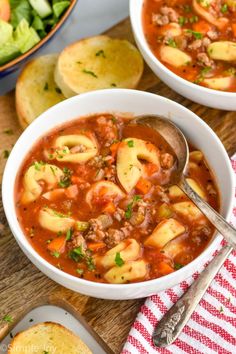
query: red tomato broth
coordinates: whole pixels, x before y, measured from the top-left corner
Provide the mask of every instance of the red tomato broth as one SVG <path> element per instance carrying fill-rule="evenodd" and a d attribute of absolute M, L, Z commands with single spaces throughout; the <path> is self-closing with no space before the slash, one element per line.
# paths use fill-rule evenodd
<path fill-rule="evenodd" d="M 74 249 L 73 238 L 77 231 L 72 234 L 72 240 L 67 240 L 64 253 L 53 255 L 47 248 L 48 242 L 67 233 L 61 233 L 57 234 L 42 227 L 39 222 L 38 217 L 40 209 L 46 206 L 60 213 L 81 221 L 88 221 L 101 215 L 106 204 L 112 201 L 116 207 L 126 212 L 130 203 L 137 194 L 135 188 L 122 199 L 97 197 L 92 209 L 88 205 L 85 199 L 86 193 L 95 182 L 97 165 L 88 163 L 78 164 L 45 159 L 45 151 L 50 149 L 57 136 L 80 133 L 92 133 L 98 144 L 98 156 L 108 157 L 112 154 L 109 148 L 114 141 L 121 140 L 127 137 L 138 138 L 151 142 L 158 148 L 160 152 L 174 154 L 171 149 L 157 133 L 146 127 L 141 129 L 137 126 L 127 127 L 127 119 L 119 115 L 100 114 L 73 121 L 53 130 L 39 140 L 32 148 L 23 163 L 17 177 L 15 188 L 16 209 L 19 222 L 25 235 L 35 250 L 46 260 L 53 265 L 72 275 L 96 282 L 107 282 L 103 275 L 108 271 L 96 262 L 95 269 L 88 269 L 88 263 L 83 259 L 77 262 L 70 258 L 69 252 Z M 142 244 L 152 232 L 156 226 L 163 218 L 157 216 L 158 210 L 163 201 L 158 193 L 159 185 L 168 183 L 170 176 L 175 171 L 176 161 L 168 171 L 162 168 L 146 178 L 153 184 L 150 190 L 146 195 L 139 195 L 140 200 L 146 202 L 151 214 L 139 225 L 134 226 L 129 232 L 127 239 L 133 238 L 141 244 L 142 250 L 140 257 L 148 263 L 148 271 L 145 276 L 133 282 L 152 279 L 162 276 L 164 271 L 163 262 L 174 270 L 176 264 L 185 265 L 198 256 L 207 246 L 214 232 L 214 228 L 206 220 L 204 225 L 208 228 L 207 236 L 200 231 L 197 238 L 193 236 L 194 230 L 200 226 L 198 222 L 190 221 L 172 210 L 172 217 L 185 225 L 186 231 L 171 242 L 181 244 L 182 253 L 173 258 L 165 254 L 164 250 Z M 43 183 L 43 192 L 38 199 L 28 204 L 21 203 L 21 197 L 24 189 L 23 178 L 26 170 L 37 161 L 43 161 L 57 166 L 61 168 L 67 168 L 73 171 L 71 177 L 83 182 L 78 184 L 78 195 L 74 198 L 69 198 L 64 195 L 60 195 L 54 200 L 46 200 L 42 195 L 48 190 Z M 198 163 L 198 168 L 189 169 L 188 176 L 192 178 L 205 188 L 209 203 L 214 209 L 219 210 L 219 195 L 212 174 L 204 160 Z M 105 163 L 102 169 L 107 169 L 106 176 L 107 180 L 114 181 L 120 188 L 122 187 L 117 178 L 115 166 L 117 160 L 113 159 L 111 164 Z M 95 251 L 89 253 L 88 259 L 103 255 L 112 247 L 105 243 L 104 247 L 96 248 L 95 242 Z M 120 230 L 130 219 L 124 217 L 120 220 L 115 219 L 112 213 L 112 229 Z M 186 196 L 175 197 L 174 202 L 189 200 Z M 214 193 L 207 193 L 205 186 L 210 184 Z M 86 242 L 91 244 L 92 240 L 86 240 L 86 232 L 78 232 L 85 238 Z M 137 207 L 135 202 L 131 209 L 133 214 Z M 168 196 L 168 187 L 163 187 L 164 192 Z M 167 204 L 170 208 L 173 201 L 169 199 Z M 81 273 L 83 269 L 83 274 L 78 274 L 77 268 Z M 194 149 L 190 145 L 190 151 Z M 85 185 L 90 182 L 90 186 Z"/>
<path fill-rule="evenodd" d="M 223 90 L 230 92 L 236 92 L 236 72 L 235 61 L 230 62 L 218 60 L 212 60 L 212 64 L 205 64 L 198 59 L 198 54 L 203 53 L 207 54 L 207 47 L 202 47 L 194 49 L 189 47 L 194 41 L 206 38 L 205 26 L 209 25 L 210 29 L 217 33 L 217 39 L 210 39 L 207 37 L 211 42 L 226 41 L 236 42 L 236 5 L 233 9 L 226 5 L 226 1 L 222 0 L 214 0 L 218 7 L 215 10 L 219 16 L 227 18 L 229 21 L 225 27 L 219 30 L 216 26 L 212 25 L 194 11 L 191 0 L 145 0 L 143 6 L 143 28 L 146 39 L 153 53 L 166 67 L 177 75 L 187 80 L 199 85 L 211 88 L 204 82 L 204 78 L 217 78 L 231 76 L 233 77 L 229 88 Z M 181 24 L 182 31 L 186 30 L 196 32 L 196 37 L 192 34 L 192 38 L 188 40 L 187 45 L 183 50 L 178 42 L 178 38 L 184 37 L 184 33 L 179 36 L 169 36 L 169 45 L 166 37 L 163 33 L 164 27 L 169 25 L 160 25 L 153 23 L 152 18 L 153 14 L 160 14 L 161 7 L 167 7 L 177 12 L 178 20 L 168 22 L 173 23 Z M 180 67 L 176 67 L 162 60 L 160 53 L 161 44 L 172 46 L 182 50 L 192 57 L 192 62 Z M 221 12 L 222 6 L 227 6 L 227 12 Z M 200 5 L 204 0 L 197 0 Z"/>

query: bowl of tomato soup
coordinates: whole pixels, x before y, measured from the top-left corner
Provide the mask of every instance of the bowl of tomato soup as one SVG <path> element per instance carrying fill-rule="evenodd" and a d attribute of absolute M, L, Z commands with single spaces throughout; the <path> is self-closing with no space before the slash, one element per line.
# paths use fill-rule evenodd
<path fill-rule="evenodd" d="M 222 1 L 174 0 L 161 1 L 151 0 L 130 0 L 130 14 L 132 26 L 136 41 L 147 63 L 158 77 L 170 87 L 182 95 L 198 103 L 214 108 L 232 110 L 236 110 L 236 64 L 236 8 L 234 3 L 229 0 Z"/>
<path fill-rule="evenodd" d="M 182 129 L 189 143 L 190 155 L 187 176 L 188 183 L 213 207 L 229 220 L 233 199 L 233 176 L 229 159 L 221 142 L 210 128 L 196 115 L 182 106 L 163 97 L 148 93 L 133 90 L 118 89 L 96 91 L 74 97 L 53 107 L 43 114 L 25 130 L 15 145 L 7 162 L 3 178 L 3 205 L 11 229 L 19 245 L 31 261 L 45 274 L 60 284 L 75 291 L 91 296 L 109 299 L 128 299 L 144 297 L 174 285 L 188 277 L 201 265 L 208 260 L 221 240 L 210 223 L 178 187 L 169 183 L 176 168 L 176 155 L 159 134 L 150 129 L 133 124 L 132 119 L 139 115 L 156 113 L 173 121 Z"/>

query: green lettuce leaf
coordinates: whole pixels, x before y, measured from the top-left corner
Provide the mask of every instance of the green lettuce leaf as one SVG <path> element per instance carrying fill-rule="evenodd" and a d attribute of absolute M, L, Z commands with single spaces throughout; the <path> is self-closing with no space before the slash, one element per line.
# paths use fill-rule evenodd
<path fill-rule="evenodd" d="M 20 49 L 21 53 L 25 53 L 40 41 L 40 38 L 34 28 L 30 27 L 29 28 L 29 23 L 24 19 L 23 18 L 17 27 L 14 33 L 14 42 L 18 47 Z"/>
<path fill-rule="evenodd" d="M 28 1 L 29 0 L 10 0 L 11 12 L 11 23 L 15 29 L 21 21 L 23 19 L 24 19 L 29 23 L 31 23 L 32 15 L 32 8 Z"/>
<path fill-rule="evenodd" d="M 70 5 L 70 1 L 60 1 L 53 4 L 53 11 L 54 15 L 58 18 L 62 15 L 69 6 Z"/>
<path fill-rule="evenodd" d="M 7 42 L 9 42 L 13 37 L 12 38 L 13 33 L 13 29 L 12 25 L 0 19 L 0 46 L 1 46 Z"/>

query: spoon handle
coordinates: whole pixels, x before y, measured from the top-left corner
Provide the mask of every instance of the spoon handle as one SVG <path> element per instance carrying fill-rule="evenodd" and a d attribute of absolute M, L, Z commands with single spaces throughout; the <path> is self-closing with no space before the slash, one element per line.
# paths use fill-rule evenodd
<path fill-rule="evenodd" d="M 234 248 L 236 248 L 236 229 L 235 229 L 216 211 L 207 203 L 199 197 L 197 193 L 190 187 L 185 178 L 182 178 L 178 184 L 178 185 L 185 193 L 195 204 L 208 219 L 215 227 L 224 237 L 230 245 Z"/>
<path fill-rule="evenodd" d="M 158 347 L 165 347 L 169 345 L 175 341 L 190 318 L 196 307 L 203 296 L 205 292 L 217 273 L 232 250 L 232 247 L 227 245 L 223 247 L 219 253 L 202 272 L 197 279 L 185 293 L 172 307 L 163 317 L 158 324 L 154 331 L 153 336 L 153 340 L 154 344 Z"/>

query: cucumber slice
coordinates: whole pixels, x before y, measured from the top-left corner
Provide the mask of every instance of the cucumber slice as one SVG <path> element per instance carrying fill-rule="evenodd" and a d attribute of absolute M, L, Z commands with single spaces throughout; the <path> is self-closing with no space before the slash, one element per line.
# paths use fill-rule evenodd
<path fill-rule="evenodd" d="M 52 9 L 48 1 L 46 0 L 29 0 L 29 2 L 33 8 L 38 14 L 41 18 L 44 18 L 52 14 Z"/>

